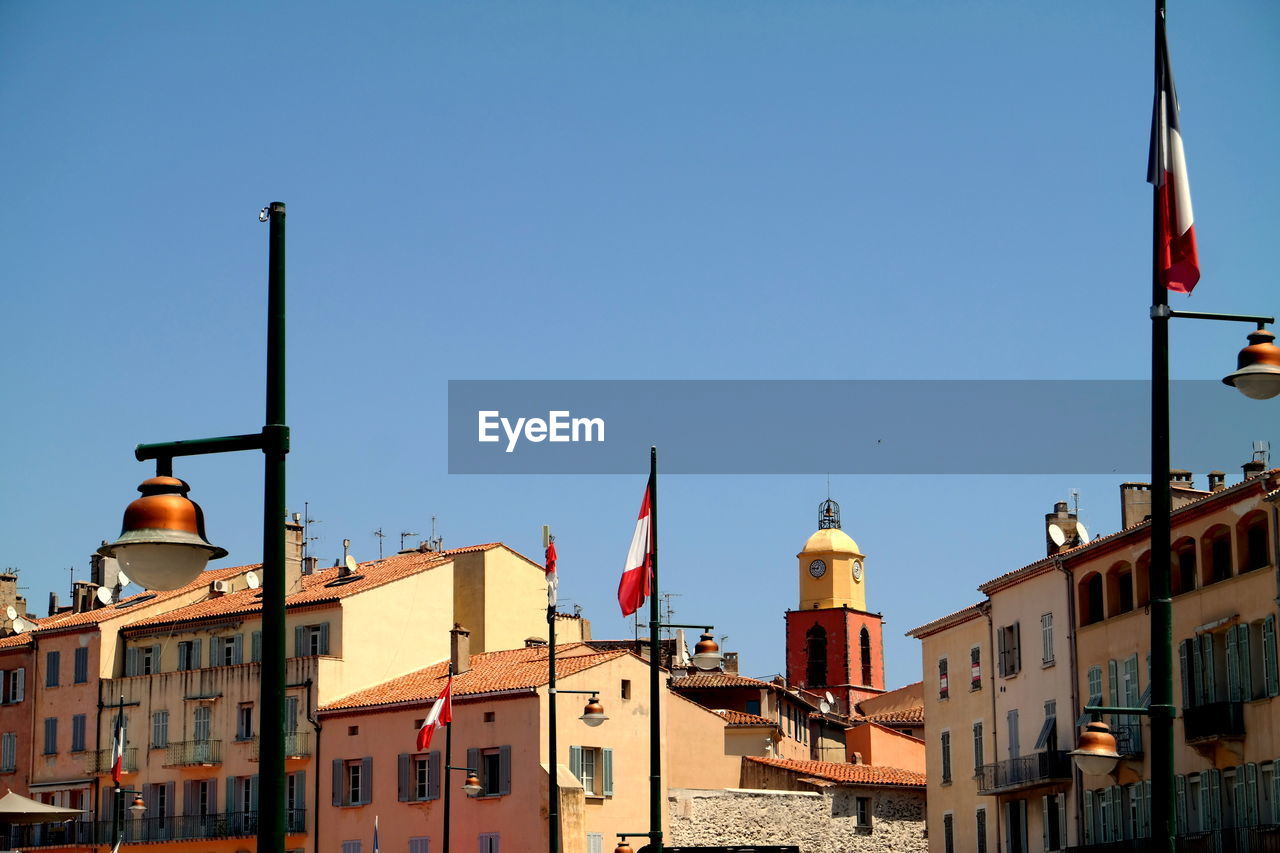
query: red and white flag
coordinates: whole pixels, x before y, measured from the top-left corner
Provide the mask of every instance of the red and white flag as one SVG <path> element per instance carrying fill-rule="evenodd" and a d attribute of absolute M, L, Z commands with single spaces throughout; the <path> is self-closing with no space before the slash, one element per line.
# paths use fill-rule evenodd
<path fill-rule="evenodd" d="M 417 735 L 416 747 L 419 752 L 426 751 L 429 747 L 434 733 L 436 729 L 451 723 L 451 697 L 452 675 L 450 675 L 443 690 L 440 695 L 432 706 Z"/>
<path fill-rule="evenodd" d="M 1156 260 L 1162 281 L 1169 290 L 1190 294 L 1200 277 L 1192 207 L 1179 119 L 1179 107 L 1171 69 L 1164 24 L 1162 19 L 1158 24 L 1156 89 L 1153 110 L 1147 181 L 1153 184 L 1157 191 Z"/>
<path fill-rule="evenodd" d="M 125 726 L 123 714 L 118 712 L 115 724 L 112 748 L 112 776 L 114 783 L 118 786 L 121 780 L 125 734 Z"/>
<path fill-rule="evenodd" d="M 545 571 L 547 586 L 548 607 L 556 607 L 558 594 L 558 576 L 556 571 L 557 555 L 554 538 L 550 538 L 546 546 L 545 557 Z"/>
<path fill-rule="evenodd" d="M 653 565 L 650 489 L 646 489 L 618 590 L 618 599 L 623 616 L 629 616 L 641 607 L 650 593 Z"/>

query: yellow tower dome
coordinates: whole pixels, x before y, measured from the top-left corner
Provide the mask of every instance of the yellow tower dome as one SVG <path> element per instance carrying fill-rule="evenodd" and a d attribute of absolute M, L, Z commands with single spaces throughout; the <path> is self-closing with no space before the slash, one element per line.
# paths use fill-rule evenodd
<path fill-rule="evenodd" d="M 803 610 L 845 607 L 866 612 L 864 557 L 855 541 L 841 529 L 839 504 L 829 498 L 819 506 L 819 529 L 809 537 L 798 556 L 799 590 L 799 609 Z"/>

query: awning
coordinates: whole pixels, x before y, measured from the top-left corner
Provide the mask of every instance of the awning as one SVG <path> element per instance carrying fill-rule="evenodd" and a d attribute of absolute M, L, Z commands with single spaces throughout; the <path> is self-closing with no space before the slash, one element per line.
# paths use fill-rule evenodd
<path fill-rule="evenodd" d="M 0 823 L 21 824 L 45 823 L 68 820 L 83 814 L 82 810 L 63 808 L 38 802 L 10 791 L 0 799 Z"/>

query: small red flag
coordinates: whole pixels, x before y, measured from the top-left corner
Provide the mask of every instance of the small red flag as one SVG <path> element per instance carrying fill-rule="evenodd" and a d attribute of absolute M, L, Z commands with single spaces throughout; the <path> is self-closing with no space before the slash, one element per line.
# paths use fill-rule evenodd
<path fill-rule="evenodd" d="M 618 590 L 618 599 L 623 616 L 629 616 L 641 607 L 650 593 L 653 565 L 651 529 L 650 490 L 646 488 L 632 540 Z"/>
<path fill-rule="evenodd" d="M 556 571 L 557 555 L 553 538 L 547 545 L 545 553 L 545 572 L 547 584 L 548 607 L 553 607 L 557 604 L 558 576 Z"/>
<path fill-rule="evenodd" d="M 426 751 L 429 747 L 434 733 L 436 729 L 451 723 L 451 696 L 452 676 L 450 676 L 442 692 L 433 705 L 417 734 L 416 748 L 419 752 Z"/>

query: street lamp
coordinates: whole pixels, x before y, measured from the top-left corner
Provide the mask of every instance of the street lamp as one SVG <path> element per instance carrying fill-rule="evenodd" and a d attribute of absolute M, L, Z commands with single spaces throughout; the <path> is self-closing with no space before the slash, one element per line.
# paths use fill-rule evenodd
<path fill-rule="evenodd" d="M 1238 358 L 1238 370 L 1223 379 L 1224 383 L 1233 386 L 1252 399 L 1268 399 L 1280 394 L 1280 348 L 1274 344 L 1275 335 L 1259 325 L 1258 329 L 1247 337 L 1251 344 L 1240 351 Z"/>
<path fill-rule="evenodd" d="M 578 719 L 591 727 L 596 727 L 609 719 L 606 715 L 597 690 L 570 690 L 560 689 L 555 686 L 555 674 L 553 668 L 548 689 L 548 793 L 548 843 L 550 853 L 559 853 L 559 791 L 557 754 L 558 750 L 558 730 L 556 716 L 556 698 L 558 694 L 574 694 L 591 696 Z M 549 616 L 552 627 L 552 643 L 549 647 L 550 666 L 554 667 L 554 616 Z"/>
<path fill-rule="evenodd" d="M 610 718 L 605 715 L 603 707 L 599 701 L 598 696 L 593 695 L 584 708 L 583 714 L 578 718 L 591 727 L 597 727 Z M 572 691 L 560 691 L 567 693 Z"/>
<path fill-rule="evenodd" d="M 710 628 L 706 628 L 695 646 L 695 652 L 691 660 L 697 669 L 704 671 L 711 671 L 719 669 L 723 661 L 723 656 L 718 645 L 710 632 Z"/>
<path fill-rule="evenodd" d="M 1110 774 L 1115 768 L 1120 757 L 1116 749 L 1116 740 L 1106 723 L 1096 720 L 1087 725 L 1085 732 L 1080 736 L 1078 748 L 1068 753 L 1073 759 L 1078 769 L 1084 774 L 1099 776 Z"/>
<path fill-rule="evenodd" d="M 259 433 L 140 445 L 134 450 L 137 461 L 156 460 L 156 475 L 138 487 L 142 495 L 126 508 L 122 533 L 117 541 L 101 548 L 98 553 L 118 559 L 127 575 L 149 589 L 176 589 L 196 580 L 208 561 L 228 554 L 206 540 L 201 509 L 187 497 L 188 484 L 172 476 L 173 458 L 258 449 L 264 454 L 263 523 L 262 641 L 260 700 L 262 727 L 259 744 L 260 790 L 257 850 L 277 851 L 285 848 L 285 759 L 284 755 L 285 627 L 285 461 L 289 448 L 289 429 L 285 422 L 285 203 L 273 202 L 260 213 L 260 221 L 269 222 L 269 253 L 265 424 Z"/>
<path fill-rule="evenodd" d="M 482 788 L 475 771 L 471 768 L 459 768 L 451 767 L 450 770 L 457 770 L 464 769 L 469 773 L 465 778 L 462 789 L 468 796 L 473 797 L 477 795 L 481 792 Z"/>

